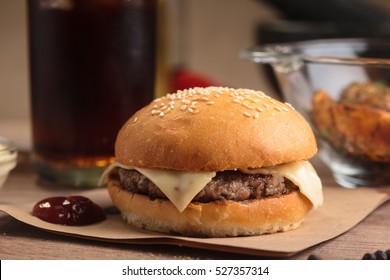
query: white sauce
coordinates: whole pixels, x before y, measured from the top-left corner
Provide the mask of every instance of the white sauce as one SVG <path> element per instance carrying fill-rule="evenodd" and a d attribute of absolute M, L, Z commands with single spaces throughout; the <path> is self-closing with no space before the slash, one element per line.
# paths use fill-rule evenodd
<path fill-rule="evenodd" d="M 0 143 L 0 187 L 1 187 L 6 179 L 8 174 L 16 165 L 16 160 L 17 156 L 16 152 L 11 152 L 5 149 L 7 147 L 6 146 Z"/>

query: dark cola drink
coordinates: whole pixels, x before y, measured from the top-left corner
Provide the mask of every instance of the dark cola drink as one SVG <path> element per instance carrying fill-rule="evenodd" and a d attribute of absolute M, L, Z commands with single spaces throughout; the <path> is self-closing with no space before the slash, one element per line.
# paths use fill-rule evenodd
<path fill-rule="evenodd" d="M 34 160 L 40 177 L 56 183 L 81 186 L 95 185 L 103 168 L 114 160 L 114 144 L 118 130 L 131 115 L 153 99 L 155 74 L 155 57 L 156 1 L 149 0 L 28 0 L 30 72 Z"/>

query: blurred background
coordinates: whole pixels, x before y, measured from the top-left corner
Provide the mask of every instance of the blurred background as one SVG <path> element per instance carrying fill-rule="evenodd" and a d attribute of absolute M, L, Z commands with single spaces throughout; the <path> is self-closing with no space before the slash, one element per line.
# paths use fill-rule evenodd
<path fill-rule="evenodd" d="M 277 95 L 277 91 L 266 68 L 238 59 L 239 50 L 258 44 L 322 38 L 343 37 L 390 37 L 390 0 L 322 0 L 318 1 L 296 0 L 160 0 L 158 68 L 156 96 L 179 88 L 198 85 L 223 85 L 235 87 L 246 87 L 265 91 L 271 95 Z M 26 13 L 26 0 L 0 0 L 0 135 L 13 139 L 18 138 L 29 139 L 29 92 Z M 10 135 L 11 127 L 19 124 L 21 136 Z M 28 140 L 18 145 L 29 146 Z"/>

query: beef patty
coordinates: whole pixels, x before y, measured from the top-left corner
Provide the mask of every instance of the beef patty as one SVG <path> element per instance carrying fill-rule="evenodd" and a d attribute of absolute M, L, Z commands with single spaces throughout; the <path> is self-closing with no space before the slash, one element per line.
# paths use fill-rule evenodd
<path fill-rule="evenodd" d="M 282 176 L 274 174 L 248 174 L 238 171 L 223 171 L 217 173 L 215 177 L 195 196 L 192 202 L 206 202 L 222 200 L 228 200 L 241 201 L 251 199 L 255 199 L 279 195 L 298 189 L 292 182 Z M 119 167 L 119 177 L 121 187 L 131 192 L 147 195 L 151 198 L 167 199 L 163 192 L 150 180 L 136 170 L 127 170 Z"/>

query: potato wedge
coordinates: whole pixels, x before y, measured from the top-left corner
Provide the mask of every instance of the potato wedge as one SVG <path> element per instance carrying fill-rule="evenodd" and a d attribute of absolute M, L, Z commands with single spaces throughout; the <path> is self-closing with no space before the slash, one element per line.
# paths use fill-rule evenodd
<path fill-rule="evenodd" d="M 326 138 L 334 147 L 345 149 L 349 154 L 365 156 L 375 161 L 390 162 L 390 112 L 361 104 L 345 104 L 336 102 L 324 91 L 317 91 L 313 99 L 313 121 L 320 136 Z"/>

